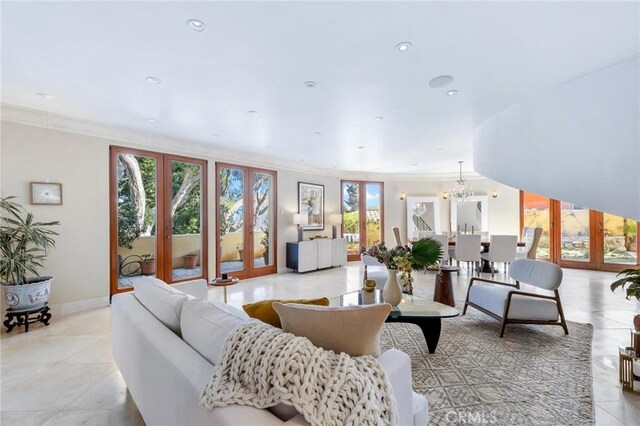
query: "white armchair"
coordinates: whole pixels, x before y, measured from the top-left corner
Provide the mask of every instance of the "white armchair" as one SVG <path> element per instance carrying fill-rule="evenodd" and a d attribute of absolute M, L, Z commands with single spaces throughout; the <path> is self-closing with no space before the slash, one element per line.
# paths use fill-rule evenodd
<path fill-rule="evenodd" d="M 558 290 L 561 284 L 563 276 L 562 269 L 553 263 L 528 259 L 516 259 L 509 267 L 508 275 L 515 280 L 515 284 L 501 282 L 475 277 L 471 279 L 462 315 L 466 313 L 467 307 L 471 306 L 500 321 L 501 321 L 500 337 L 503 337 L 506 325 L 515 323 L 557 325 L 563 327 L 565 334 L 569 334 L 564 316 Z M 520 282 L 535 286 L 550 295 L 521 291 Z"/>

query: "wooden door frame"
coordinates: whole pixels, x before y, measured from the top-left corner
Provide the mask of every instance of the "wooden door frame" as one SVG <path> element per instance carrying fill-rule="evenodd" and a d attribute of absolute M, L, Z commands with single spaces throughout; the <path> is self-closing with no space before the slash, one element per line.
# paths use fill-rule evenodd
<path fill-rule="evenodd" d="M 225 168 L 242 170 L 245 177 L 244 181 L 243 200 L 244 210 L 243 208 L 244 233 L 242 240 L 244 249 L 246 254 L 243 263 L 243 269 L 240 271 L 233 271 L 233 276 L 241 279 L 252 278 L 277 273 L 278 264 L 277 225 L 277 171 L 223 162 L 215 162 L 215 201 L 216 225 L 216 274 L 221 275 L 221 242 L 220 213 L 220 169 Z M 271 216 L 273 231 L 273 265 L 257 268 L 252 265 L 254 253 L 253 241 L 254 237 L 253 222 L 253 208 L 246 208 L 247 204 L 253 206 L 253 193 L 252 188 L 254 172 L 271 174 L 273 178 L 272 187 L 273 195 L 271 208 L 273 213 Z"/>
<path fill-rule="evenodd" d="M 381 189 L 380 194 L 380 239 L 382 243 L 385 237 L 384 218 L 384 182 L 380 181 L 375 181 L 353 180 L 345 179 L 347 180 L 341 180 L 340 187 L 340 197 L 341 215 L 344 217 L 343 187 L 345 183 L 351 183 L 358 184 L 359 192 L 359 242 L 362 247 L 364 241 L 366 245 L 366 184 L 379 184 Z M 360 260 L 360 253 L 356 254 L 348 254 L 347 259 L 349 261 L 356 261 Z M 341 225 L 341 235 L 344 235 L 344 219 Z"/>
<path fill-rule="evenodd" d="M 638 258 L 635 265 L 629 264 L 624 264 L 606 263 L 604 260 L 604 225 L 603 221 L 604 213 L 599 211 L 591 210 L 589 215 L 590 237 L 589 241 L 590 253 L 590 262 L 569 261 L 561 259 L 561 201 L 549 198 L 550 202 L 550 257 L 548 260 L 562 267 L 579 269 L 604 271 L 611 272 L 619 272 L 625 269 L 639 266 L 640 262 Z M 521 233 L 524 226 L 524 191 L 520 190 L 520 227 Z M 640 222 L 636 222 L 637 226 L 636 245 L 640 240 Z"/>
<path fill-rule="evenodd" d="M 165 192 L 164 197 L 165 200 L 172 200 L 172 171 L 171 162 L 174 161 L 196 164 L 201 167 L 200 186 L 201 197 L 200 200 L 200 212 L 201 252 L 200 256 L 201 270 L 201 275 L 196 277 L 188 277 L 178 280 L 173 280 L 173 268 L 170 262 L 163 263 L 165 282 L 172 284 L 197 279 L 204 279 L 208 280 L 208 197 L 207 174 L 208 162 L 205 160 L 170 154 L 164 154 L 164 183 L 163 188 Z M 164 217 L 166 220 L 164 224 L 164 253 L 165 259 L 173 259 L 172 253 L 173 249 L 172 241 L 173 233 L 173 224 L 171 220 L 171 212 L 172 206 L 170 202 L 164 203 Z"/>
<path fill-rule="evenodd" d="M 165 261 L 163 248 L 164 240 L 164 209 L 158 207 L 164 205 L 164 183 L 163 179 L 164 167 L 163 154 L 161 153 L 133 148 L 111 145 L 109 149 L 109 215 L 110 269 L 110 296 L 121 293 L 133 290 L 133 288 L 119 289 L 118 284 L 119 273 L 118 268 L 118 259 L 117 206 L 117 201 L 118 187 L 117 183 L 118 173 L 118 163 L 117 156 L 121 153 L 132 154 L 138 156 L 150 157 L 156 159 L 156 250 L 156 277 L 164 281 L 164 268 L 161 267 Z"/>

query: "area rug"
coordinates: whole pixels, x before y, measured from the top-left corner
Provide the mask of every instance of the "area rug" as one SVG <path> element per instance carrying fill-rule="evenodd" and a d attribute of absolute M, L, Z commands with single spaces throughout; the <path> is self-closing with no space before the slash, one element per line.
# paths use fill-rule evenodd
<path fill-rule="evenodd" d="M 442 320 L 442 332 L 436 352 L 429 355 L 422 332 L 416 325 L 397 323 L 385 324 L 381 334 L 381 344 L 383 351 L 395 346 L 411 356 L 414 391 L 426 396 L 429 403 L 430 425 L 473 424 L 517 425 L 588 425 L 594 423 L 591 363 L 591 345 L 593 330 L 591 324 L 568 323 L 569 335 L 565 335 L 561 327 L 529 325 L 508 325 L 504 338 L 499 338 L 499 323 L 484 314 L 470 308 L 466 315 Z"/>

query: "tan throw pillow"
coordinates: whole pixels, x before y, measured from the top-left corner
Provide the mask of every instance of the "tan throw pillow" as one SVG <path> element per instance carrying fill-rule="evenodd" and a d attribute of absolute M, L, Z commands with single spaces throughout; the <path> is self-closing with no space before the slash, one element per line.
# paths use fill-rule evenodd
<path fill-rule="evenodd" d="M 274 302 L 285 303 L 292 303 L 310 305 L 329 306 L 329 299 L 325 297 L 326 298 L 312 299 L 288 300 L 265 300 L 243 305 L 242 308 L 248 316 L 259 320 L 275 327 L 281 328 L 281 324 L 279 316 L 275 311 L 272 306 Z"/>
<path fill-rule="evenodd" d="M 380 329 L 390 313 L 391 305 L 387 304 L 377 304 L 362 306 L 334 307 L 325 307 L 295 304 L 284 304 L 275 302 L 272 307 L 278 314 L 282 324 L 282 329 L 297 336 L 306 337 L 316 346 L 339 353 L 344 352 L 352 356 L 372 355 L 377 357 L 380 353 L 379 338 Z"/>

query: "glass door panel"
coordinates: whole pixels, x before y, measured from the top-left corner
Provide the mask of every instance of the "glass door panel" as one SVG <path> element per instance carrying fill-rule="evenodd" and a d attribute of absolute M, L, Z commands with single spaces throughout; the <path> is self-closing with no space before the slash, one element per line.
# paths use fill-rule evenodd
<path fill-rule="evenodd" d="M 634 266 L 638 264 L 637 254 L 638 252 L 638 229 L 636 221 L 606 213 L 602 213 L 602 220 L 603 240 L 599 242 L 602 252 L 602 257 L 601 261 L 606 264 L 617 265 L 627 265 Z"/>
<path fill-rule="evenodd" d="M 206 262 L 203 258 L 204 236 L 202 225 L 203 207 L 202 203 L 203 197 L 203 168 L 201 164 L 174 160 L 169 160 L 169 166 L 171 173 L 170 180 L 170 211 L 168 216 L 171 221 L 171 250 L 168 259 L 170 259 L 170 270 L 166 275 L 172 277 L 172 282 L 197 278 L 202 276 L 206 267 Z"/>
<path fill-rule="evenodd" d="M 368 247 L 379 244 L 383 239 L 381 226 L 382 210 L 382 184 L 378 183 L 366 183 L 365 187 L 366 209 L 366 241 L 364 245 Z"/>
<path fill-rule="evenodd" d="M 551 199 L 532 193 L 522 192 L 522 209 L 523 227 L 539 227 L 543 229 L 537 250 L 536 258 L 540 259 L 551 259 L 551 235 L 550 231 L 551 209 Z"/>
<path fill-rule="evenodd" d="M 245 213 L 244 209 L 245 191 L 245 171 L 239 168 L 219 167 L 218 172 L 218 207 L 219 243 L 217 252 L 218 258 L 218 272 L 223 273 L 230 273 L 246 270 L 245 241 Z"/>
<path fill-rule="evenodd" d="M 136 155 L 132 153 L 116 153 L 117 178 L 116 187 L 117 265 L 117 290 L 127 289 L 132 287 L 136 279 L 144 275 L 156 276 L 158 263 L 157 216 L 156 204 L 157 200 L 158 165 L 158 159 L 152 156 Z"/>
<path fill-rule="evenodd" d="M 350 260 L 355 260 L 359 257 L 360 251 L 360 185 L 356 182 L 342 182 L 342 210 L 343 218 L 342 222 L 343 232 L 343 236 L 347 242 L 347 252 Z"/>
<path fill-rule="evenodd" d="M 274 193 L 275 189 L 274 182 L 274 175 L 270 173 L 262 171 L 254 171 L 252 174 L 253 222 L 252 265 L 253 269 L 275 266 L 275 257 L 276 251 L 274 241 L 275 230 L 274 223 L 275 212 Z"/>
<path fill-rule="evenodd" d="M 560 202 L 560 258 L 562 261 L 583 262 L 587 263 L 591 261 L 591 252 L 590 248 L 591 244 L 590 210 L 567 202 Z"/>

